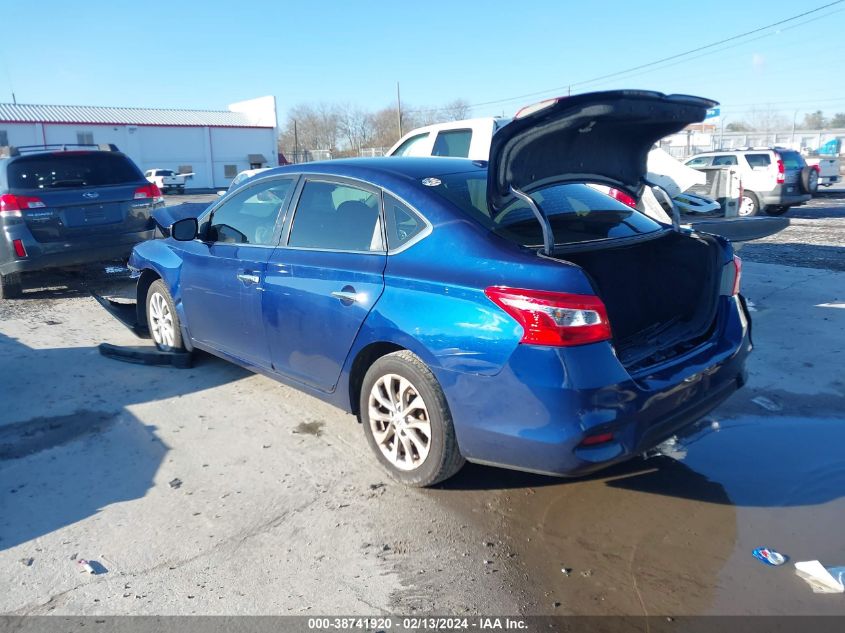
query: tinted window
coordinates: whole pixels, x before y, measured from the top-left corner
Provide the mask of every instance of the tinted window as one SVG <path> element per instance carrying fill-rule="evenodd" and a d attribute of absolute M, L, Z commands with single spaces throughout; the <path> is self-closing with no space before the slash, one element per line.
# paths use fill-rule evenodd
<path fill-rule="evenodd" d="M 738 163 L 736 155 L 722 155 L 720 156 L 715 156 L 712 162 L 712 166 L 724 166 L 737 165 Z"/>
<path fill-rule="evenodd" d="M 703 156 L 701 157 L 697 157 L 690 160 L 685 163 L 688 167 L 698 167 L 709 166 L 712 158 L 711 156 Z"/>
<path fill-rule="evenodd" d="M 799 153 L 792 151 L 786 151 L 784 152 L 780 152 L 780 158 L 783 160 L 785 169 L 790 170 L 800 170 L 806 165 Z"/>
<path fill-rule="evenodd" d="M 8 168 L 9 188 L 14 189 L 35 189 L 83 187 L 113 185 L 138 182 L 144 178 L 136 166 L 125 156 L 110 153 L 66 152 L 21 157 L 9 163 Z"/>
<path fill-rule="evenodd" d="M 437 134 L 432 151 L 432 156 L 457 157 L 465 158 L 469 156 L 469 151 L 472 134 L 472 130 L 467 129 L 455 130 L 442 131 Z"/>
<path fill-rule="evenodd" d="M 275 232 L 277 220 L 286 198 L 291 191 L 294 180 L 287 178 L 262 183 L 242 190 L 232 196 L 216 209 L 211 217 L 208 236 L 210 241 L 241 244 L 273 245 L 276 243 Z"/>
<path fill-rule="evenodd" d="M 745 157 L 748 163 L 752 168 L 759 167 L 767 167 L 771 164 L 771 160 L 769 154 L 746 154 Z"/>
<path fill-rule="evenodd" d="M 388 243 L 389 249 L 395 249 L 408 242 L 415 236 L 425 229 L 425 223 L 419 216 L 403 203 L 389 194 L 384 194 L 385 215 L 387 224 Z"/>
<path fill-rule="evenodd" d="M 584 184 L 566 184 L 551 187 L 532 194 L 532 198 L 538 203 L 550 220 L 556 244 L 570 244 L 610 238 L 622 238 L 661 230 L 663 226 L 639 212 Z M 519 200 L 513 203 L 495 217 L 491 217 L 486 200 L 486 171 L 440 175 L 441 185 L 426 188 L 440 195 L 456 205 L 460 209 L 494 232 L 518 243 L 529 246 L 540 246 L 543 242 L 541 226 L 528 206 Z"/>
<path fill-rule="evenodd" d="M 174 172 L 170 170 L 159 170 L 157 173 L 158 176 L 173 176 Z"/>
<path fill-rule="evenodd" d="M 297 206 L 288 243 L 289 246 L 330 250 L 359 251 L 383 251 L 379 215 L 379 196 L 369 191 L 345 184 L 310 181 L 304 187 Z"/>
<path fill-rule="evenodd" d="M 395 156 L 417 156 L 421 155 L 421 146 L 430 134 L 426 133 L 411 137 L 401 144 L 392 155 Z"/>

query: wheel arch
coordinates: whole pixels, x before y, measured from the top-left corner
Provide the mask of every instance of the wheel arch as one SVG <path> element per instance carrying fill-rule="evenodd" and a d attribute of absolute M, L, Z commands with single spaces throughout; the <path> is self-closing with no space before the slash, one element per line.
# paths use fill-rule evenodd
<path fill-rule="evenodd" d="M 349 411 L 360 420 L 360 396 L 364 378 L 369 368 L 380 358 L 394 352 L 408 349 L 394 342 L 380 341 L 367 344 L 356 354 L 350 366 L 348 379 Z"/>
<path fill-rule="evenodd" d="M 148 327 L 146 312 L 146 300 L 148 291 L 153 282 L 162 278 L 154 269 L 146 268 L 141 273 L 136 286 L 136 314 L 138 326 Z"/>

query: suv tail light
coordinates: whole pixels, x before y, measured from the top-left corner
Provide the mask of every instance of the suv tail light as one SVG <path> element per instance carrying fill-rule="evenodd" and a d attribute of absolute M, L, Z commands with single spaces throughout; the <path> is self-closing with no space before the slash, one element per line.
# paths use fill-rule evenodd
<path fill-rule="evenodd" d="M 153 183 L 148 183 L 148 184 L 140 187 L 135 190 L 134 195 L 134 199 L 148 199 L 157 200 L 162 199 L 162 195 L 158 186 Z"/>
<path fill-rule="evenodd" d="M 0 216 L 11 217 L 22 217 L 21 211 L 26 209 L 43 208 L 47 205 L 38 197 L 9 194 L 2 194 L 0 197 Z"/>
<path fill-rule="evenodd" d="M 785 181 L 785 170 L 784 161 L 779 157 L 777 161 L 777 170 L 778 168 L 777 183 L 782 185 Z"/>
<path fill-rule="evenodd" d="M 811 168 L 815 170 L 819 175 L 821 170 L 819 164 L 813 164 L 815 165 L 811 165 Z"/>
<path fill-rule="evenodd" d="M 563 347 L 587 344 L 611 339 L 611 331 L 605 306 L 596 295 L 582 295 L 502 287 L 490 287 L 485 290 L 487 297 L 511 316 L 522 326 L 524 332 L 520 342 L 528 344 Z"/>
<path fill-rule="evenodd" d="M 609 196 L 626 205 L 633 208 L 636 208 L 637 204 L 636 200 L 629 195 L 617 189 L 613 188 L 609 188 L 608 193 Z"/>

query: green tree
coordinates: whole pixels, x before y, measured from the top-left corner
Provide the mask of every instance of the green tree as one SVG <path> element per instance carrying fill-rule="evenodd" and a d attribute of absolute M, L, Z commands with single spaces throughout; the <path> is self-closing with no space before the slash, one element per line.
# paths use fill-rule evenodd
<path fill-rule="evenodd" d="M 730 132 L 744 132 L 753 131 L 750 125 L 742 121 L 734 122 L 728 124 L 725 129 Z"/>
<path fill-rule="evenodd" d="M 845 127 L 845 112 L 840 113 L 836 113 L 830 120 L 830 126 L 834 128 L 841 128 Z"/>
<path fill-rule="evenodd" d="M 811 129 L 818 130 L 827 127 L 827 122 L 821 110 L 818 110 L 814 112 L 805 114 L 802 126 L 805 129 Z"/>

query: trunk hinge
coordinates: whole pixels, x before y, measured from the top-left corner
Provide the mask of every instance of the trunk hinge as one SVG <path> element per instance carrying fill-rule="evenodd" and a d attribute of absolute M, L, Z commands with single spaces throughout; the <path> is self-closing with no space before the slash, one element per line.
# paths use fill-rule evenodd
<path fill-rule="evenodd" d="M 547 217 L 536 202 L 530 196 L 510 185 L 510 192 L 519 199 L 525 202 L 529 207 L 541 226 L 543 236 L 544 250 L 545 254 L 550 256 L 554 248 L 554 238 L 551 225 Z"/>
<path fill-rule="evenodd" d="M 666 190 L 659 185 L 643 177 L 642 181 L 645 185 L 650 187 L 660 203 L 660 198 L 663 198 L 664 203 L 670 207 L 673 230 L 676 232 L 680 232 L 680 210 Z"/>

